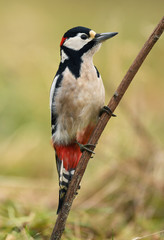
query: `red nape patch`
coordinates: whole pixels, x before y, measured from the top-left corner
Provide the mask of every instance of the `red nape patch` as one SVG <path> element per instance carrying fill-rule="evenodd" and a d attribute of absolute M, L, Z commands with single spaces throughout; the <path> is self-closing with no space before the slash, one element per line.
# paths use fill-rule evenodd
<path fill-rule="evenodd" d="M 67 38 L 63 37 L 62 38 L 62 39 L 60 43 L 60 45 L 61 47 Z"/>
<path fill-rule="evenodd" d="M 66 145 L 68 146 L 56 145 L 54 143 L 54 147 L 57 155 L 60 160 L 63 160 L 63 163 L 64 167 L 66 170 L 75 169 L 77 165 L 82 154 L 79 147 L 76 143 L 72 143 L 74 144 Z"/>

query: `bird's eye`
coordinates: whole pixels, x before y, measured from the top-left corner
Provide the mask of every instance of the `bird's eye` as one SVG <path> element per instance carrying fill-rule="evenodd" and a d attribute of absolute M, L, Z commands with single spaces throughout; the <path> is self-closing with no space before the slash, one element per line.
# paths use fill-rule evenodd
<path fill-rule="evenodd" d="M 85 34 L 82 34 L 81 37 L 81 39 L 85 40 L 89 37 Z"/>

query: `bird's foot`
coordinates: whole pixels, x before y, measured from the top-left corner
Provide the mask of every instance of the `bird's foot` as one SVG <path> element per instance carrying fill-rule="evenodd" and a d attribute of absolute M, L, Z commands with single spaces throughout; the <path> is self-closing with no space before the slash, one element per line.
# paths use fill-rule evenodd
<path fill-rule="evenodd" d="M 81 186 L 79 185 L 76 193 L 74 194 L 77 195 L 78 195 L 78 191 L 80 190 Z"/>
<path fill-rule="evenodd" d="M 86 151 L 90 153 L 95 154 L 95 152 L 94 152 L 90 149 L 88 148 L 90 147 L 94 147 L 95 149 L 95 145 L 93 144 L 86 144 L 84 145 L 76 141 L 76 142 L 80 148 L 80 150 L 83 154 L 83 151 Z"/>
<path fill-rule="evenodd" d="M 116 117 L 116 115 L 112 113 L 112 110 L 107 106 L 106 106 L 102 107 L 102 109 L 100 111 L 99 116 L 101 116 L 104 112 L 107 113 L 107 114 L 113 116 L 111 117 Z"/>

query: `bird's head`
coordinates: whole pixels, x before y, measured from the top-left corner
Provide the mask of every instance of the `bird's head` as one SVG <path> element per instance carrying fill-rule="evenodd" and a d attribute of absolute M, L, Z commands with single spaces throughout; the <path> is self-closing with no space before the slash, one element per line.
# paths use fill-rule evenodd
<path fill-rule="evenodd" d="M 95 52 L 97 52 L 101 45 L 101 43 L 110 38 L 114 37 L 117 33 L 117 32 L 97 33 L 94 31 L 88 28 L 79 26 L 80 27 L 75 27 L 67 31 L 62 38 L 60 45 L 61 49 L 61 56 L 62 54 L 62 53 L 65 54 L 65 58 L 68 57 L 68 58 L 75 55 L 79 55 L 80 58 L 84 53 L 88 53 L 89 55 L 93 56 Z"/>

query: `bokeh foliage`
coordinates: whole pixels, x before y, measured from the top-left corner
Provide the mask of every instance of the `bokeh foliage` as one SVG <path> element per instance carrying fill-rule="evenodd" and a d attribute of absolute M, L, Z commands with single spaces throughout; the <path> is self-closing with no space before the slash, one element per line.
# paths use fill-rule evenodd
<path fill-rule="evenodd" d="M 95 55 L 94 62 L 102 76 L 106 90 L 107 102 L 138 52 L 152 31 L 163 15 L 164 2 L 160 0 L 152 1 L 119 1 L 96 0 L 86 1 L 42 1 L 1 0 L 0 5 L 0 124 L 0 202 L 0 239 L 12 240 L 17 239 L 48 239 L 55 220 L 55 214 L 58 198 L 58 184 L 54 161 L 54 153 L 50 144 L 50 129 L 49 90 L 59 62 L 59 43 L 64 32 L 74 26 L 80 25 L 92 28 L 97 32 L 118 31 L 119 35 L 103 44 L 101 51 Z M 163 200 L 164 153 L 163 149 L 164 135 L 164 105 L 163 101 L 164 79 L 163 67 L 164 57 L 163 35 L 144 63 L 117 110 L 116 109 L 117 118 L 110 121 L 102 136 L 96 149 L 96 154 L 89 164 L 82 182 L 82 187 L 78 196 L 74 203 L 72 212 L 69 217 L 64 239 L 113 239 L 130 239 L 136 236 L 158 231 L 164 229 L 164 204 Z"/>

